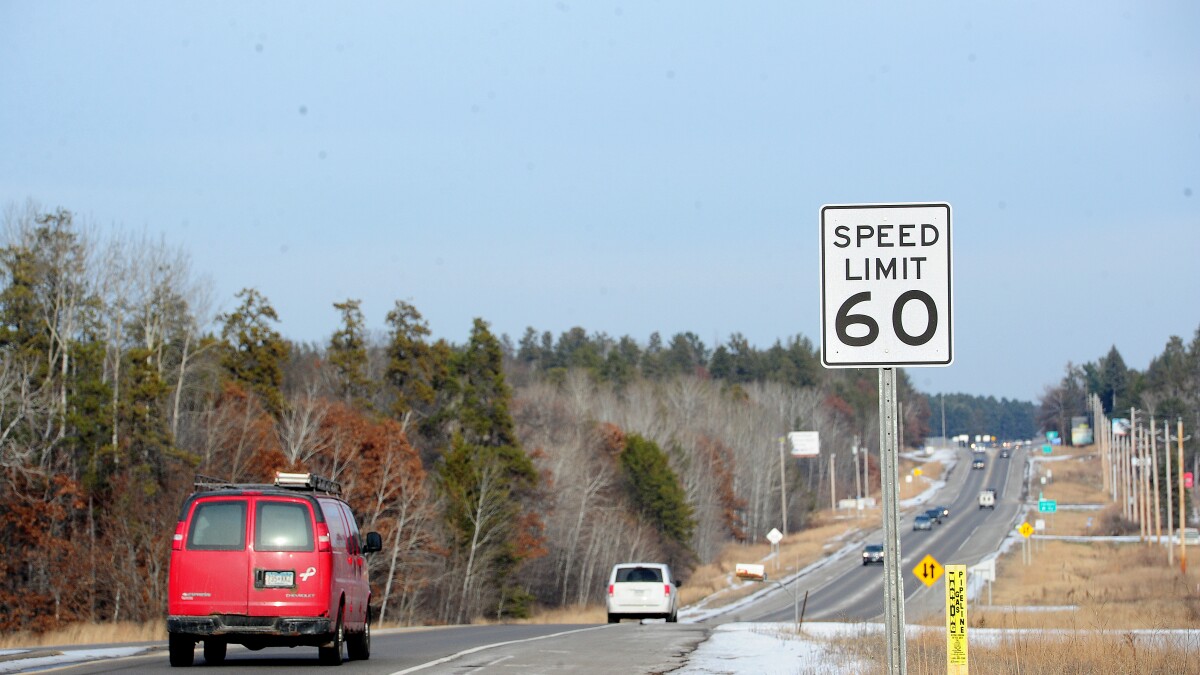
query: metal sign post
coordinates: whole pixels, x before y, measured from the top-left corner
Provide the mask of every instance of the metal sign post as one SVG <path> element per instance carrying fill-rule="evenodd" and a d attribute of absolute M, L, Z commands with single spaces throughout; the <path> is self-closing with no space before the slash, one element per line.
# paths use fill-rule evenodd
<path fill-rule="evenodd" d="M 821 335 L 822 365 L 827 368 L 879 368 L 879 403 L 881 472 L 885 558 L 885 626 L 888 637 L 888 675 L 904 675 L 906 668 L 904 593 L 899 536 L 898 455 L 901 449 L 896 367 L 945 367 L 953 362 L 953 330 L 951 292 L 951 209 L 948 203 L 825 205 L 820 211 Z"/>
<path fill-rule="evenodd" d="M 894 368 L 881 368 L 879 372 L 879 405 L 883 516 L 885 556 L 885 631 L 888 635 L 887 672 L 892 675 L 900 675 L 906 671 L 906 655 L 904 603 L 904 591 L 901 564 L 898 485 L 899 481 L 898 452 L 897 393 L 896 374 Z"/>

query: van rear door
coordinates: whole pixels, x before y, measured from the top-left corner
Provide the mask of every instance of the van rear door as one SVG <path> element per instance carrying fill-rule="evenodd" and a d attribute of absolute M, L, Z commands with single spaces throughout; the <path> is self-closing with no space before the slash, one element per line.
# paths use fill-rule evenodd
<path fill-rule="evenodd" d="M 170 599 L 170 614 L 198 616 L 213 614 L 247 614 L 248 595 L 244 582 L 248 569 L 246 550 L 248 526 L 248 500 L 244 497 L 210 497 L 196 500 L 186 521 L 188 525 L 182 549 L 173 553 L 170 574 L 177 596 Z"/>
<path fill-rule="evenodd" d="M 323 616 L 328 608 L 328 564 L 321 564 L 321 555 L 317 549 L 316 525 L 311 500 L 275 495 L 261 495 L 253 498 L 253 520 L 249 570 L 242 580 L 248 600 L 249 614 L 253 616 Z"/>

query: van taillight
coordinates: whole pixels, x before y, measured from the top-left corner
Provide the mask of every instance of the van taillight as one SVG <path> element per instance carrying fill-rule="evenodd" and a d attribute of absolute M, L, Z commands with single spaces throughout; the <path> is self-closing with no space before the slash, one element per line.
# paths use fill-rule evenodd
<path fill-rule="evenodd" d="M 183 522 L 179 522 L 174 533 L 172 543 L 172 550 L 183 550 L 185 523 Z"/>
<path fill-rule="evenodd" d="M 669 584 L 664 584 L 664 596 L 670 596 L 671 592 L 671 585 Z"/>
<path fill-rule="evenodd" d="M 316 526 L 317 548 L 318 552 L 331 552 L 332 550 L 328 526 L 324 523 L 317 523 Z"/>
<path fill-rule="evenodd" d="M 614 595 L 614 584 L 610 583 L 608 587 L 608 593 L 610 596 Z"/>

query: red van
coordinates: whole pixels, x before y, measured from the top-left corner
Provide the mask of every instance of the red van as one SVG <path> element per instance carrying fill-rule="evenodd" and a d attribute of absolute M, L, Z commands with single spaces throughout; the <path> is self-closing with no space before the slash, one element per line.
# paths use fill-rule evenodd
<path fill-rule="evenodd" d="M 336 482 L 309 474 L 277 473 L 274 485 L 224 483 L 210 479 L 197 479 L 196 490 L 183 504 L 173 539 L 170 563 L 168 612 L 169 654 L 171 666 L 192 666 L 196 644 L 202 642 L 205 661 L 210 664 L 223 662 L 229 642 L 255 650 L 270 646 L 317 646 L 321 663 L 340 666 L 345 650 L 350 659 L 363 660 L 370 658 L 370 591 L 364 555 L 381 549 L 381 535 L 369 532 L 361 542 L 356 521 Z"/>

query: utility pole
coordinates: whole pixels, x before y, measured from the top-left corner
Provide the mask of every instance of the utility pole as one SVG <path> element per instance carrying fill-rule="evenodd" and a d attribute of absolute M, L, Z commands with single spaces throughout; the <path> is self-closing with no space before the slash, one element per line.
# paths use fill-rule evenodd
<path fill-rule="evenodd" d="M 1131 466 L 1136 466 L 1137 470 L 1136 474 L 1131 475 L 1133 502 L 1133 515 L 1139 524 L 1139 539 L 1144 541 L 1145 534 L 1144 519 L 1142 515 L 1142 496 L 1139 489 L 1141 481 L 1141 463 L 1137 441 L 1137 424 L 1136 409 L 1131 406 L 1130 411 L 1131 418 L 1129 432 L 1131 459 Z"/>
<path fill-rule="evenodd" d="M 945 414 L 944 393 L 940 393 L 939 397 L 941 405 L 941 435 L 943 442 L 947 442 L 946 429 Z"/>
<path fill-rule="evenodd" d="M 831 508 L 835 514 L 837 510 L 835 473 L 836 465 L 835 460 L 836 454 L 831 452 L 830 455 L 830 479 L 831 501 Z"/>
<path fill-rule="evenodd" d="M 1170 431 L 1169 422 L 1165 421 L 1163 429 L 1164 435 L 1164 456 L 1166 461 L 1165 470 L 1167 495 L 1166 496 L 1167 529 L 1169 538 L 1174 532 L 1173 514 L 1172 473 L 1170 439 Z M 1168 561 L 1169 566 L 1173 566 L 1174 546 L 1170 543 L 1168 538 Z"/>
<path fill-rule="evenodd" d="M 1155 421 L 1153 415 L 1150 416 L 1150 424 L 1151 452 L 1152 458 L 1151 465 L 1153 481 L 1154 504 L 1155 538 L 1156 543 L 1161 544 L 1162 539 L 1160 494 L 1157 461 L 1157 444 L 1155 434 Z"/>
<path fill-rule="evenodd" d="M 861 446 L 860 450 L 862 454 L 861 460 L 862 464 L 863 497 L 865 501 L 868 498 L 870 493 L 869 470 L 869 454 L 865 446 Z M 859 442 L 856 436 L 856 443 Z"/>
<path fill-rule="evenodd" d="M 1177 419 L 1178 476 L 1179 507 L 1180 515 L 1180 556 L 1181 572 L 1186 576 L 1187 568 L 1185 531 L 1187 524 L 1184 496 L 1185 495 L 1184 476 L 1183 429 L 1182 417 L 1180 415 Z"/>
<path fill-rule="evenodd" d="M 859 468 L 859 453 L 858 438 L 856 435 L 852 448 L 852 453 L 854 461 L 856 508 L 858 517 L 862 518 L 863 505 L 862 484 Z"/>
<path fill-rule="evenodd" d="M 1129 432 L 1127 432 L 1121 441 L 1122 453 L 1122 463 L 1124 494 L 1123 499 L 1124 511 L 1125 517 L 1132 520 L 1134 516 L 1132 506 L 1133 506 L 1132 475 L 1132 457 Z"/>

